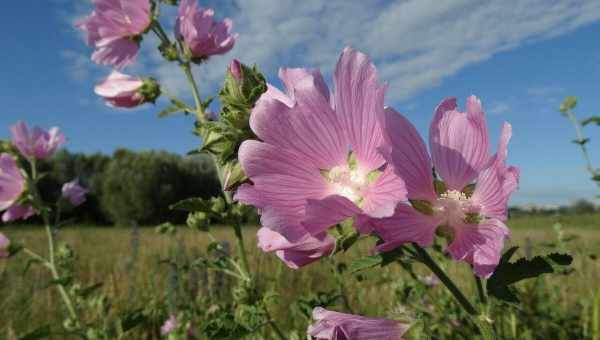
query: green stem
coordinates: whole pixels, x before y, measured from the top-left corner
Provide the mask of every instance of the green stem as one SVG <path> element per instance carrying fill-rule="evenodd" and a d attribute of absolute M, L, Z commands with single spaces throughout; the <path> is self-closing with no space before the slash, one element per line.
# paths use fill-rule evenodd
<path fill-rule="evenodd" d="M 54 280 L 59 280 L 60 276 L 57 269 L 55 261 L 54 242 L 54 238 L 51 227 L 48 212 L 45 208 L 41 197 L 37 188 L 38 175 L 36 165 L 36 159 L 30 159 L 31 171 L 31 180 L 32 184 L 30 188 L 33 195 L 34 206 L 37 207 L 40 212 L 44 222 L 48 241 L 48 251 L 49 255 L 48 260 L 45 260 L 45 266 L 49 269 Z M 57 286 L 60 294 L 71 318 L 79 325 L 80 324 L 79 319 L 73 304 L 64 286 L 59 282 Z M 28 254 L 39 260 L 44 258 L 29 250 Z"/>
<path fill-rule="evenodd" d="M 206 123 L 208 118 L 204 115 L 204 111 L 202 106 L 201 99 L 197 84 L 192 73 L 191 69 L 191 65 L 189 62 L 185 62 L 180 65 L 186 76 L 192 88 L 192 92 L 196 106 L 196 115 L 198 120 L 202 123 Z"/>
<path fill-rule="evenodd" d="M 486 304 L 487 304 L 487 299 L 483 286 L 481 279 L 476 275 L 474 275 L 475 280 L 476 282 L 477 288 L 481 303 Z"/>
<path fill-rule="evenodd" d="M 577 119 L 575 115 L 571 110 L 567 110 L 565 113 L 567 117 L 571 122 L 574 125 L 577 141 L 581 141 L 585 140 L 582 130 L 581 125 Z M 586 145 L 582 143 L 582 144 L 577 143 L 581 146 L 580 147 L 586 164 L 586 168 L 591 175 L 593 176 L 597 175 L 597 171 L 593 167 Z"/>
<path fill-rule="evenodd" d="M 280 340 L 287 340 L 287 339 L 285 335 L 276 323 L 272 318 L 266 306 L 263 307 L 265 308 L 263 308 L 267 316 L 269 325 L 271 326 L 277 335 Z"/>
<path fill-rule="evenodd" d="M 467 313 L 473 316 L 477 316 L 478 312 L 472 304 L 468 300 L 462 292 L 453 282 L 447 275 L 437 264 L 426 251 L 417 244 L 413 242 L 413 245 L 420 259 L 440 280 L 443 283 L 456 299 Z"/>
<path fill-rule="evenodd" d="M 349 301 L 343 281 L 342 275 L 339 271 L 336 263 L 332 258 L 331 263 L 332 268 L 334 275 L 334 277 L 339 288 L 339 293 L 342 300 L 343 305 L 344 309 L 351 314 L 353 314 L 353 311 L 349 302 Z"/>

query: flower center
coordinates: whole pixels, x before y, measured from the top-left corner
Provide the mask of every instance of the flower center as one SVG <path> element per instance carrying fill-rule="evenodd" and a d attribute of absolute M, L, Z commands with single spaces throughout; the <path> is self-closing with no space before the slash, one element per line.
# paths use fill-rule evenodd
<path fill-rule="evenodd" d="M 364 190 L 368 187 L 369 183 L 367 176 L 356 169 L 352 169 L 347 165 L 341 165 L 333 168 L 327 173 L 326 177 L 331 184 L 335 193 L 347 198 L 357 204 L 361 202 Z"/>
<path fill-rule="evenodd" d="M 465 223 L 475 224 L 479 222 L 480 217 L 479 214 L 479 207 L 472 203 L 469 197 L 463 192 L 455 190 L 448 190 L 440 195 L 433 207 L 434 213 L 444 218 L 444 224 L 456 226 Z"/>

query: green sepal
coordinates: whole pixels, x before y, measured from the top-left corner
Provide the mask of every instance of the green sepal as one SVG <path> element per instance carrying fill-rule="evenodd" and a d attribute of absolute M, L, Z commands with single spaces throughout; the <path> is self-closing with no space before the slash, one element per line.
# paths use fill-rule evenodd
<path fill-rule="evenodd" d="M 435 191 L 438 196 L 444 194 L 447 190 L 447 188 L 444 182 L 438 179 L 434 179 L 434 181 L 433 182 Z"/>
<path fill-rule="evenodd" d="M 433 209 L 432 203 L 426 200 L 409 200 L 413 208 L 422 213 L 426 215 L 433 215 L 434 212 Z"/>

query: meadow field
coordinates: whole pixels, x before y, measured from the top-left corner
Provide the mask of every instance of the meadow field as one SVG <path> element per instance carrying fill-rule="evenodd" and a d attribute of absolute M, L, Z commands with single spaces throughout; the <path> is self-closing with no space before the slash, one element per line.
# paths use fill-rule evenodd
<path fill-rule="evenodd" d="M 173 237 L 157 234 L 152 227 L 130 228 L 103 228 L 91 226 L 71 226 L 58 231 L 57 239 L 71 244 L 77 255 L 76 274 L 85 284 L 102 283 L 101 290 L 111 302 L 111 315 L 139 309 L 146 319 L 145 326 L 127 333 L 130 339 L 158 339 L 158 331 L 167 314 L 166 305 L 174 286 L 171 281 L 185 282 L 184 295 L 176 298 L 203 301 L 231 299 L 231 282 L 225 277 L 201 271 L 191 271 L 188 278 L 177 280 L 161 260 L 174 256 L 179 263 L 187 263 L 204 254 L 210 241 L 209 234 L 180 227 Z M 513 309 L 505 309 L 505 313 L 515 313 L 508 318 L 504 314 L 495 325 L 501 339 L 599 339 L 599 302 L 594 303 L 600 296 L 600 264 L 596 258 L 600 251 L 600 213 L 579 215 L 519 216 L 508 221 L 513 233 L 506 247 L 516 244 L 524 245 L 517 253 L 523 257 L 563 250 L 574 256 L 573 272 L 530 280 L 519 285 L 523 306 Z M 256 249 L 256 227 L 249 226 L 244 229 L 246 247 L 260 287 L 275 293 L 271 303 L 271 316 L 286 329 L 305 330 L 309 321 L 302 312 L 307 305 L 327 302 L 341 310 L 350 308 L 354 313 L 378 316 L 393 313 L 403 313 L 403 304 L 410 303 L 403 280 L 408 274 L 400 265 L 392 264 L 381 269 L 353 274 L 346 271 L 337 276 L 331 275 L 334 259 L 318 262 L 298 270 L 288 270 L 276 257 Z M 0 338 L 14 339 L 43 323 L 58 328 L 63 317 L 57 292 L 49 288 L 44 268 L 33 266 L 24 274 L 25 256 L 18 256 L 0 264 Z M 448 339 L 471 339 L 461 333 L 460 316 L 453 320 L 456 306 L 444 287 L 428 281 L 423 268 L 416 264 L 416 274 L 422 278 L 427 292 L 419 298 L 427 318 L 419 317 L 420 322 L 437 319 L 436 326 L 449 324 Z M 46 239 L 42 227 L 16 226 L 2 230 L 10 238 L 42 253 L 46 251 Z M 468 292 L 475 292 L 475 282 L 468 265 L 443 261 L 444 269 Z M 362 255 L 368 254 L 372 244 L 362 242 L 342 257 L 347 264 Z M 233 232 L 225 227 L 215 227 L 211 233 L 217 240 L 227 241 L 235 255 Z M 267 328 L 250 339 L 271 339 Z M 345 299 L 326 292 L 340 292 L 340 280 Z M 422 333 L 414 332 L 412 338 L 427 338 Z M 527 314 L 533 312 L 534 318 L 529 320 Z"/>

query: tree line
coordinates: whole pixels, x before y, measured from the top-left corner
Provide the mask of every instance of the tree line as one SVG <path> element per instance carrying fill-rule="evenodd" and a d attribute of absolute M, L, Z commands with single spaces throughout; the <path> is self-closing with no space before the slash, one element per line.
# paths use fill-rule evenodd
<path fill-rule="evenodd" d="M 191 197 L 209 198 L 220 194 L 220 187 L 215 168 L 209 156 L 201 154 L 189 156 L 182 156 L 162 151 L 145 151 L 137 152 L 125 149 L 118 149 L 111 155 L 99 153 L 92 154 L 72 153 L 66 150 L 60 151 L 51 159 L 39 165 L 45 175 L 40 184 L 42 194 L 47 202 L 55 202 L 59 196 L 62 184 L 75 178 L 79 179 L 80 184 L 89 190 L 86 202 L 76 209 L 64 211 L 65 216 L 79 223 L 99 225 L 130 225 L 133 221 L 145 225 L 166 222 L 183 223 L 186 217 L 185 213 L 169 209 L 170 205 L 183 199 Z M 40 223 L 34 219 L 28 223 Z"/>

